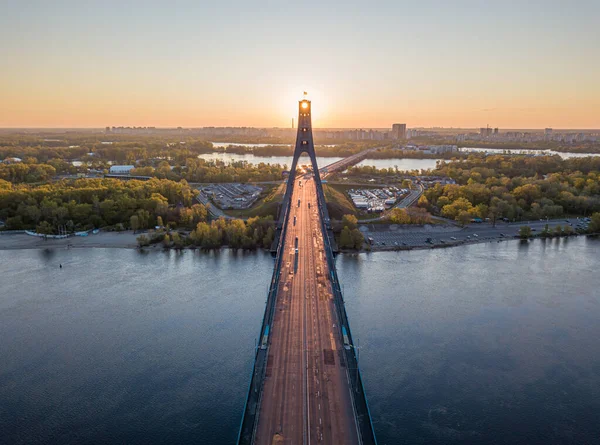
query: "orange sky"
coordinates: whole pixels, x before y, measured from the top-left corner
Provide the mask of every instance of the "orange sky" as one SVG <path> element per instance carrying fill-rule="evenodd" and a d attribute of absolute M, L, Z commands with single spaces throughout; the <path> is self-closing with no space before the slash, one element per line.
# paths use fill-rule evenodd
<path fill-rule="evenodd" d="M 218 5 L 202 8 L 193 2 L 183 2 L 187 8 L 169 7 L 159 2 L 147 2 L 142 9 L 110 3 L 85 7 L 78 2 L 64 1 L 27 8 L 16 3 L 5 8 L 0 19 L 0 56 L 4 63 L 0 75 L 0 127 L 209 126 L 289 127 L 302 91 L 308 91 L 312 100 L 315 127 L 356 128 L 389 128 L 393 122 L 405 122 L 410 127 L 479 127 L 487 125 L 503 128 L 600 128 L 600 29 L 592 18 L 600 15 L 600 1 L 569 9 L 556 2 L 545 3 L 544 15 L 535 6 L 523 5 L 517 15 L 512 8 L 494 4 L 481 11 L 458 4 L 451 8 L 441 1 L 433 10 L 420 5 L 386 2 L 386 9 L 351 2 L 342 10 L 327 2 L 311 2 L 312 12 L 309 24 L 290 7 L 283 8 L 233 1 L 237 10 Z"/>

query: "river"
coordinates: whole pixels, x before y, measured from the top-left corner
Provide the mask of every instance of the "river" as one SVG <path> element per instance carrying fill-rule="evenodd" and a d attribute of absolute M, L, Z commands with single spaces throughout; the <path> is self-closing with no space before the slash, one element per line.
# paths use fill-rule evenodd
<path fill-rule="evenodd" d="M 251 372 L 253 344 L 260 327 L 273 261 L 266 253 L 169 251 L 145 253 L 128 249 L 0 250 L 0 442 L 14 444 L 60 444 L 115 443 L 142 444 L 177 443 L 234 444 Z M 353 333 L 360 350 L 360 361 L 379 444 L 510 444 L 593 443 L 600 435 L 600 265 L 600 240 L 581 237 L 522 243 L 518 241 L 461 246 L 452 248 L 339 256 L 337 262 Z"/>
<path fill-rule="evenodd" d="M 464 147 L 459 149 L 459 151 L 466 152 L 480 153 L 497 154 L 517 154 L 540 155 L 559 155 L 562 159 L 577 158 L 600 156 L 600 153 L 580 153 L 560 152 L 548 149 L 549 150 L 535 150 L 513 149 L 480 148 L 476 147 Z"/>
<path fill-rule="evenodd" d="M 425 169 L 432 169 L 436 167 L 437 159 L 420 159 L 404 158 L 402 159 L 366 159 L 357 164 L 359 166 L 373 166 L 379 169 L 384 168 L 397 168 L 402 171 L 418 170 Z M 260 163 L 285 165 L 291 168 L 292 156 L 256 156 L 252 154 L 209 153 L 211 154 L 202 154 L 197 157 L 207 160 L 221 160 L 227 163 L 243 161 L 256 165 Z M 317 156 L 317 163 L 320 168 L 343 159 L 342 157 L 321 157 Z M 310 161 L 307 155 L 300 158 L 300 164 L 309 164 Z"/>

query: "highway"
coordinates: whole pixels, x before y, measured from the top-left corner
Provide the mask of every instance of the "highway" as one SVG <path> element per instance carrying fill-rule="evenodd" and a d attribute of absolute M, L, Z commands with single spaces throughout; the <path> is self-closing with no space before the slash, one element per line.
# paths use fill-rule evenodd
<path fill-rule="evenodd" d="M 294 185 L 287 227 L 281 279 L 275 302 L 275 311 L 271 327 L 266 372 L 260 403 L 254 444 L 359 444 L 358 433 L 340 329 L 334 304 L 323 242 L 323 237 L 317 203 L 315 183 L 313 179 L 299 178 Z"/>

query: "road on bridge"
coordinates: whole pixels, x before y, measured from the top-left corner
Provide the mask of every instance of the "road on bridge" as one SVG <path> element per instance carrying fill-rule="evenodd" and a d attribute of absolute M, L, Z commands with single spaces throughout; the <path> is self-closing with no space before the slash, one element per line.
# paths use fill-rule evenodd
<path fill-rule="evenodd" d="M 331 287 L 325 253 L 314 179 L 299 178 L 294 186 L 289 214 L 280 284 L 277 293 L 266 372 L 254 444 L 358 444 L 358 433 L 344 352 Z"/>

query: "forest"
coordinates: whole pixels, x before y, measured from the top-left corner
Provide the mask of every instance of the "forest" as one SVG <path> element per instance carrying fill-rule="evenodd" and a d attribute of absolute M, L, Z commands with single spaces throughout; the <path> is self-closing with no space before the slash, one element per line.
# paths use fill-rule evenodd
<path fill-rule="evenodd" d="M 193 199 L 196 193 L 185 181 L 179 182 L 155 179 L 147 181 L 123 181 L 112 179 L 79 179 L 53 182 L 41 185 L 15 184 L 0 179 L 0 219 L 4 221 L 8 230 L 37 229 L 41 233 L 57 233 L 60 226 L 68 231 L 83 230 L 94 228 L 130 228 L 133 215 L 137 217 L 137 229 L 145 229 L 156 226 L 159 217 L 167 224 L 177 227 L 186 227 L 193 228 L 198 222 L 207 220 L 207 210 L 203 205 L 194 203 Z"/>
<path fill-rule="evenodd" d="M 558 156 L 485 156 L 471 155 L 468 159 L 449 163 L 441 162 L 433 173 L 437 175 L 453 178 L 458 184 L 443 185 L 439 184 L 426 190 L 420 199 L 418 205 L 436 214 L 465 223 L 474 217 L 496 219 L 522 220 L 559 217 L 567 215 L 589 215 L 600 210 L 600 157 L 562 159 Z"/>
<path fill-rule="evenodd" d="M 173 247 L 177 248 L 190 247 L 197 247 L 205 249 L 212 249 L 227 246 L 231 248 L 253 249 L 260 248 L 269 249 L 274 239 L 274 222 L 272 217 L 263 218 L 255 217 L 245 221 L 237 219 L 233 220 L 227 220 L 220 218 L 209 223 L 205 221 L 198 222 L 194 229 L 188 234 L 183 234 L 179 232 L 161 230 L 148 235 L 140 235 L 137 239 L 139 247 L 144 247 L 154 243 L 162 243 L 164 247 Z"/>

